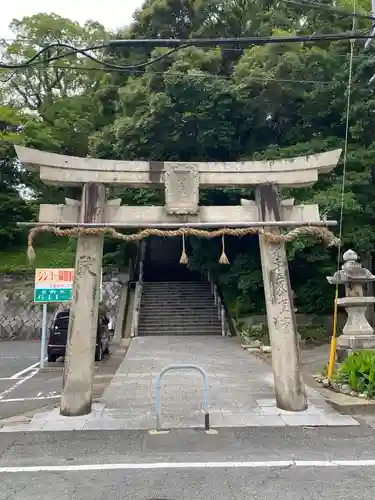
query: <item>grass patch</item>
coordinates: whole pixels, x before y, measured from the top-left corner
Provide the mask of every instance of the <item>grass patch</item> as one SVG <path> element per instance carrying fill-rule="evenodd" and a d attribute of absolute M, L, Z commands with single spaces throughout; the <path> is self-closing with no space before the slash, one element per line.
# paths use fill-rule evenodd
<path fill-rule="evenodd" d="M 36 258 L 34 263 L 30 264 L 27 259 L 26 252 L 26 248 L 22 248 L 9 251 L 0 251 L 0 273 L 32 273 L 37 268 L 69 268 L 74 267 L 75 257 L 75 242 L 63 240 L 53 243 L 49 242 L 48 245 L 37 245 L 35 250 L 36 252 Z"/>

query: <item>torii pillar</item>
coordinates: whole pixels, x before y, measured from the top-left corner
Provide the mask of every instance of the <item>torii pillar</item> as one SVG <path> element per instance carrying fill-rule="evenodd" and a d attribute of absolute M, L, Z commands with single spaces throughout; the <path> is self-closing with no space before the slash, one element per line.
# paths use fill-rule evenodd
<path fill-rule="evenodd" d="M 300 346 L 297 329 L 294 304 L 290 281 L 285 243 L 271 244 L 263 235 L 259 235 L 259 240 L 267 317 L 270 340 L 272 348 L 272 362 L 274 378 L 276 402 L 278 408 L 291 411 L 302 411 L 307 409 L 307 402 L 304 383 L 302 378 L 301 365 Z M 260 221 L 278 221 L 283 220 L 282 207 L 279 198 L 277 187 L 271 184 L 265 184 L 256 188 L 256 203 L 258 207 Z M 267 227 L 265 223 L 265 230 L 279 235 L 281 230 Z"/>
<path fill-rule="evenodd" d="M 66 416 L 78 416 L 90 413 L 92 408 L 92 391 L 93 369 L 99 306 L 104 235 L 83 235 L 78 236 L 75 265 L 75 276 L 73 288 L 73 298 L 70 312 L 67 343 L 64 368 L 62 396 L 60 406 L 60 414 Z M 106 187 L 102 184 L 88 183 L 83 185 L 82 196 L 80 206 L 80 222 L 91 223 L 103 223 L 106 197 Z"/>

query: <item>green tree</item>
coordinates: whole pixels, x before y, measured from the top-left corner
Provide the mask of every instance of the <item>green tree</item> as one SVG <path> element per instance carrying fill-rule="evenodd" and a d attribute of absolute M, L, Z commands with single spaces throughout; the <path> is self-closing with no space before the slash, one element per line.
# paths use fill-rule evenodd
<path fill-rule="evenodd" d="M 0 248 L 3 249 L 18 244 L 24 236 L 24 232 L 16 226 L 17 221 L 30 220 L 33 215 L 32 211 L 20 194 L 19 190 L 17 189 L 24 180 L 23 172 L 15 160 L 13 146 L 14 143 L 21 143 L 23 139 L 22 126 L 23 120 L 22 116 L 10 108 L 4 106 L 0 106 L 0 218 L 1 222 L 0 233 Z"/>
<path fill-rule="evenodd" d="M 37 66 L 31 66 L 15 71 L 5 71 L 2 100 L 15 109 L 28 113 L 28 119 L 24 126 L 24 137 L 25 145 L 39 149 L 79 156 L 86 156 L 88 151 L 88 137 L 96 128 L 96 118 L 99 114 L 95 94 L 105 73 L 97 69 L 98 65 L 80 55 L 73 54 L 60 60 L 50 62 L 49 59 L 63 54 L 68 50 L 60 47 L 54 47 L 45 53 L 45 63 Z M 85 47 L 102 42 L 108 35 L 103 26 L 96 22 L 90 21 L 83 26 L 55 14 L 37 14 L 30 17 L 12 21 L 10 28 L 14 34 L 14 39 L 10 41 L 3 40 L 3 60 L 9 64 L 15 64 L 33 57 L 40 50 L 48 45 L 60 42 L 76 47 Z M 63 199 L 64 191 L 44 187 L 38 180 L 37 176 L 33 176 L 31 182 L 37 196 L 42 197 L 45 201 Z"/>
<path fill-rule="evenodd" d="M 217 49 L 184 49 L 121 81 L 113 78 L 120 86 L 113 120 L 91 138 L 91 151 L 94 155 L 125 159 L 204 160 L 224 160 L 273 158 L 302 155 L 343 147 L 345 138 L 349 42 L 315 44 L 291 44 L 256 46 L 246 49 L 230 46 Z M 213 2 L 206 0 L 195 1 L 149 0 L 136 15 L 134 24 L 127 29 L 127 37 L 155 37 L 228 36 L 307 34 L 313 32 L 341 32 L 351 29 L 352 19 L 332 11 L 263 0 L 253 2 L 239 1 Z M 360 41 L 354 45 L 353 80 L 346 179 L 343 203 L 343 247 L 353 246 L 365 255 L 374 249 L 373 213 L 374 209 L 371 181 L 371 165 L 374 161 L 374 144 L 372 134 L 373 89 L 367 83 L 372 74 L 371 62 L 374 48 L 364 55 Z M 291 273 L 299 307 L 308 311 L 328 311 L 331 307 L 332 292 L 324 277 L 335 270 L 336 255 L 309 240 L 302 240 L 289 248 Z M 262 282 L 258 263 L 253 256 L 258 250 L 254 239 L 251 247 L 228 243 L 236 251 L 229 269 L 221 270 L 221 277 L 234 300 L 258 310 L 261 306 L 250 298 L 251 291 L 259 290 Z M 342 159 L 339 167 L 311 188 L 285 191 L 284 196 L 294 196 L 299 202 L 320 203 L 322 215 L 332 219 L 340 219 L 343 169 Z M 201 194 L 204 203 L 238 203 L 240 196 L 252 196 L 251 190 L 213 190 Z M 195 247 L 196 267 L 216 266 L 216 247 L 204 242 L 196 242 Z M 139 62 L 139 52 L 128 49 L 115 55 L 117 63 Z M 369 21 L 359 19 L 356 23 L 358 29 L 370 28 Z M 165 49 L 158 49 L 150 53 L 143 52 L 143 57 L 155 57 Z M 348 7 L 345 3 L 326 1 L 328 7 Z M 359 7 L 366 10 L 369 2 L 362 2 Z"/>
<path fill-rule="evenodd" d="M 303 155 L 343 147 L 346 131 L 347 89 L 350 43 L 346 41 L 254 46 L 229 45 L 218 48 L 185 48 L 150 65 L 132 71 L 104 72 L 77 56 L 12 76 L 6 84 L 6 97 L 14 108 L 34 111 L 23 122 L 25 144 L 53 151 L 84 156 L 88 153 L 102 158 L 201 161 L 233 161 L 239 159 L 267 159 Z M 141 38 L 238 37 L 244 36 L 306 34 L 314 32 L 339 32 L 351 30 L 352 18 L 321 7 L 293 5 L 272 0 L 219 0 L 147 0 L 135 16 L 133 23 L 113 37 Z M 321 178 L 314 186 L 296 190 L 283 190 L 282 195 L 304 203 L 319 203 L 322 215 L 331 219 L 339 219 L 343 208 L 343 249 L 352 246 L 371 263 L 375 239 L 373 227 L 375 206 L 372 181 L 375 147 L 372 135 L 373 89 L 368 83 L 373 71 L 374 46 L 364 53 L 362 41 L 354 45 L 353 74 L 344 197 L 342 198 L 343 158 L 335 171 Z M 220 277 L 232 306 L 237 313 L 262 310 L 259 252 L 256 237 L 242 240 L 227 239 L 231 265 L 225 268 L 217 264 L 219 249 L 218 242 L 194 241 L 191 262 L 197 268 L 209 268 Z M 337 254 L 306 238 L 288 247 L 292 281 L 299 309 L 311 312 L 329 312 L 332 302 L 332 291 L 324 277 L 335 270 Z M 60 38 L 78 46 L 107 37 L 103 28 L 92 22 L 83 27 L 55 16 L 37 15 L 13 24 L 17 41 L 7 47 L 6 57 L 12 61 L 34 54 L 38 47 Z M 138 64 L 163 54 L 166 50 L 144 47 L 128 47 L 105 54 L 108 60 L 125 65 Z M 201 192 L 201 202 L 207 204 L 238 204 L 240 197 L 253 197 L 250 189 L 214 189 Z M 163 193 L 150 190 L 115 189 L 113 193 L 127 203 L 141 204 L 163 204 Z M 325 6 L 352 8 L 346 0 L 324 0 Z M 57 199 L 55 192 L 38 187 L 42 200 Z M 370 27 L 368 20 L 356 19 L 356 29 L 364 30 Z M 369 11 L 368 0 L 356 3 L 359 11 Z M 15 86 L 27 91 L 27 102 Z M 57 73 L 59 84 L 50 85 Z M 38 44 L 29 43 L 37 37 Z"/>

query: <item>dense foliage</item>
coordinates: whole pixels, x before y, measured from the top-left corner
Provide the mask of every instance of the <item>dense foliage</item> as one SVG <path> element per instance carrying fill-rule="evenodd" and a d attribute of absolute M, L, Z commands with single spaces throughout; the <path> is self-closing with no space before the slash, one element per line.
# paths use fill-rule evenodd
<path fill-rule="evenodd" d="M 62 199 L 66 192 L 41 185 L 34 173 L 27 176 L 16 167 L 9 143 L 15 140 L 36 148 L 83 156 L 88 154 L 104 158 L 127 159 L 228 161 L 296 156 L 344 147 L 350 42 L 263 45 L 246 48 L 231 45 L 211 49 L 185 48 L 144 68 L 131 71 L 103 71 L 93 62 L 77 56 L 16 72 L 0 74 L 4 82 L 0 102 L 1 161 L 6 161 L 2 169 L 11 180 L 0 180 L 0 199 L 13 208 L 0 232 L 0 246 L 5 249 L 18 242 L 12 221 L 31 218 L 24 210 L 35 211 L 22 201 L 15 187 L 22 183 L 34 192 L 36 202 Z M 14 62 L 34 54 L 38 48 L 54 40 L 66 41 L 74 45 L 88 45 L 108 37 L 147 38 L 230 37 L 343 32 L 351 29 L 352 19 L 330 11 L 265 0 L 147 0 L 135 15 L 133 23 L 119 33 L 109 34 L 97 23 L 91 22 L 82 27 L 67 19 L 41 14 L 12 23 L 15 41 L 4 43 L 5 60 Z M 347 171 L 343 209 L 343 248 L 355 247 L 366 266 L 371 266 L 375 240 L 374 223 L 374 194 L 372 173 L 375 157 L 375 144 L 373 136 L 374 91 L 369 81 L 374 71 L 374 47 L 364 51 L 363 41 L 354 43 L 353 71 Z M 194 241 L 193 267 L 210 268 L 220 276 L 232 307 L 239 313 L 263 310 L 262 279 L 256 238 L 227 241 L 231 266 L 218 266 L 219 242 Z M 335 271 L 337 255 L 309 240 L 301 240 L 289 247 L 291 277 L 298 307 L 301 311 L 322 313 L 331 311 L 333 292 L 325 277 Z M 340 219 L 343 162 L 336 170 L 320 179 L 312 188 L 284 191 L 282 196 L 294 196 L 297 201 L 319 203 L 323 215 L 331 219 Z M 102 54 L 108 61 L 124 65 L 137 64 L 162 54 L 166 49 L 143 48 L 127 48 Z M 214 190 L 201 192 L 202 204 L 238 204 L 240 197 L 252 197 L 252 190 Z M 162 204 L 162 193 L 150 190 L 117 189 L 115 194 L 128 204 Z M 123 247 L 109 242 L 106 251 L 114 259 L 123 259 Z M 345 0 L 323 0 L 329 6 L 350 8 Z M 358 30 L 370 28 L 369 21 L 360 18 L 356 20 Z M 357 9 L 370 11 L 370 1 L 357 2 Z M 16 124 L 16 132 L 8 131 Z M 3 137 L 15 133 L 17 137 Z"/>

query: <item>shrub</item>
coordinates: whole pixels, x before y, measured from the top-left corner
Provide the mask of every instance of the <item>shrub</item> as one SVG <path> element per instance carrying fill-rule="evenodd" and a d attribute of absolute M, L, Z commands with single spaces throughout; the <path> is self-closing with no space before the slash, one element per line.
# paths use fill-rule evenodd
<path fill-rule="evenodd" d="M 348 384 L 352 390 L 362 393 L 366 393 L 369 398 L 375 398 L 375 351 L 364 350 L 357 352 L 351 353 L 341 365 L 339 366 L 335 375 L 336 380 L 341 383 Z"/>

